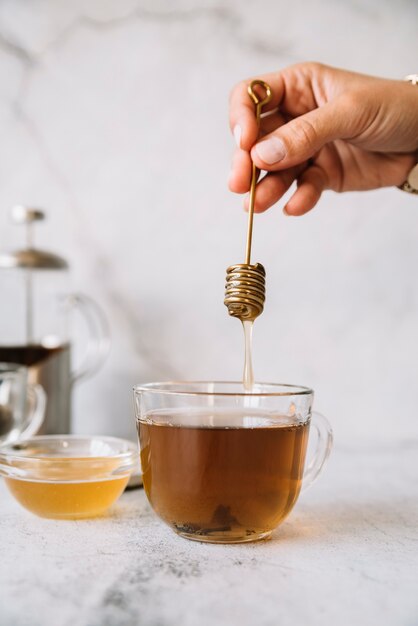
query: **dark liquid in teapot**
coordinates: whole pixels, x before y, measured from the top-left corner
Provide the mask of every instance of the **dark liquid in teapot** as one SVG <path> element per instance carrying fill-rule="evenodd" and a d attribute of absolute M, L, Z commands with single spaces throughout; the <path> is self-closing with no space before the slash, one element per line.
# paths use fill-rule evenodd
<path fill-rule="evenodd" d="M 66 349 L 66 345 L 50 348 L 45 347 L 39 344 L 27 344 L 29 345 L 13 346 L 0 346 L 0 362 L 16 363 L 29 367 L 40 363 L 56 355 Z"/>

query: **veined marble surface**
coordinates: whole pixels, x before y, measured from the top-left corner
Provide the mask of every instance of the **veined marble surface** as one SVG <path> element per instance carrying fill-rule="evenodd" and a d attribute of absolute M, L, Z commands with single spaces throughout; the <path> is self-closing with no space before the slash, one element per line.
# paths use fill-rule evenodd
<path fill-rule="evenodd" d="M 197 626 L 353 626 L 415 626 L 418 622 L 418 600 L 416 590 L 418 575 L 418 511 L 417 464 L 418 440 L 395 444 L 338 446 L 318 483 L 301 495 L 294 511 L 268 542 L 230 546 L 202 544 L 178 537 L 152 514 L 142 490 L 125 493 L 108 515 L 98 519 L 73 522 L 40 519 L 21 509 L 0 481 L 0 626 Z"/>
<path fill-rule="evenodd" d="M 49 211 L 49 223 L 38 228 L 37 242 L 67 256 L 73 263 L 73 286 L 94 296 L 106 309 L 112 328 L 114 350 L 99 376 L 76 391 L 74 425 L 76 431 L 134 436 L 130 389 L 134 383 L 166 378 L 237 379 L 241 376 L 243 343 L 240 325 L 228 317 L 222 302 L 226 266 L 240 261 L 244 253 L 246 222 L 240 199 L 229 193 L 226 186 L 232 143 L 227 123 L 227 100 L 231 85 L 243 78 L 306 59 L 399 79 L 416 70 L 418 5 L 414 0 L 315 1 L 161 0 L 2 0 L 0 8 L 0 246 L 21 244 L 23 235 L 7 221 L 7 210 L 16 203 L 44 206 Z M 327 192 L 316 210 L 302 219 L 285 219 L 279 206 L 255 220 L 254 259 L 263 262 L 269 272 L 267 309 L 255 328 L 255 372 L 258 380 L 305 384 L 316 389 L 316 408 L 329 415 L 339 440 L 389 440 L 418 434 L 415 393 L 418 369 L 417 199 L 394 189 L 340 196 Z"/>

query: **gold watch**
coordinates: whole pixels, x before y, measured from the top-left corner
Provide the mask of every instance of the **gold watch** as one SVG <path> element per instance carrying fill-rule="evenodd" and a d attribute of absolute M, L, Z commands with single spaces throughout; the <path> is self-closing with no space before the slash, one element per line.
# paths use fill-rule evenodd
<path fill-rule="evenodd" d="M 418 162 L 412 169 L 409 173 L 407 179 L 398 187 L 403 191 L 414 194 L 418 194 Z M 418 87 L 418 74 L 412 74 L 405 77 L 405 81 L 412 82 L 410 83 Z"/>

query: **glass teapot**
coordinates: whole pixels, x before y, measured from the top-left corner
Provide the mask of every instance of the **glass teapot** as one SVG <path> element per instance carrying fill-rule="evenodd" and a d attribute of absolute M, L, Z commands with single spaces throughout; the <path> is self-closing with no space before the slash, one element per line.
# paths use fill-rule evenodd
<path fill-rule="evenodd" d="M 34 223 L 45 218 L 45 214 L 38 209 L 16 206 L 11 213 L 13 221 L 26 226 L 27 236 L 26 248 L 11 252 L 0 252 L 0 286 L 3 297 L 0 318 L 0 362 L 20 363 L 29 368 L 29 383 L 42 385 L 47 395 L 47 405 L 45 419 L 40 432 L 50 434 L 62 434 L 71 432 L 71 391 L 74 384 L 96 373 L 103 363 L 108 353 L 110 344 L 108 324 L 99 306 L 88 296 L 78 293 L 69 293 L 65 287 L 69 267 L 67 261 L 58 255 L 34 247 L 33 236 Z M 76 370 L 71 370 L 71 359 L 72 343 L 70 337 L 70 317 L 75 310 L 80 313 L 85 322 L 87 337 L 84 359 Z"/>

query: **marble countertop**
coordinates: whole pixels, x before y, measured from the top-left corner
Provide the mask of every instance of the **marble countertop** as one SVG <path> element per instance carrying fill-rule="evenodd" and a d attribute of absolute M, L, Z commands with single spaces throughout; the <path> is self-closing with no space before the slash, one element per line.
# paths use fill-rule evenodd
<path fill-rule="evenodd" d="M 176 536 L 154 516 L 142 490 L 127 491 L 108 515 L 99 519 L 75 522 L 42 520 L 22 510 L 0 482 L 0 626 L 172 626 L 238 625 L 242 626 L 349 625 L 412 626 L 418 623 L 418 453 L 418 440 L 386 444 L 337 446 L 319 482 L 302 495 L 292 514 L 267 543 L 225 546 L 194 543 Z"/>

